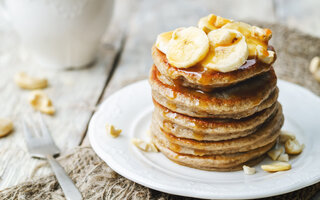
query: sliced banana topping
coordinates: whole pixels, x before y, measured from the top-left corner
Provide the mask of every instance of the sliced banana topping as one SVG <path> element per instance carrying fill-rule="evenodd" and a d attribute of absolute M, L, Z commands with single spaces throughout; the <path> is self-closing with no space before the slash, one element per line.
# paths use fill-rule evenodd
<path fill-rule="evenodd" d="M 260 61 L 267 64 L 272 64 L 275 60 L 276 55 L 273 50 L 268 49 L 268 43 L 272 36 L 271 30 L 254 26 L 241 22 L 237 22 L 212 14 L 200 19 L 198 23 L 198 28 L 194 27 L 184 28 L 179 28 L 173 31 L 165 32 L 158 35 L 155 46 L 167 56 L 168 63 L 178 68 L 188 68 L 193 66 L 199 64 L 207 68 L 222 72 L 227 72 L 236 70 L 242 65 L 243 65 L 248 57 L 255 57 Z"/>
<path fill-rule="evenodd" d="M 211 31 L 220 28 L 224 25 L 232 21 L 230 20 L 219 16 L 213 15 L 215 14 L 211 14 L 207 16 L 200 19 L 198 23 L 198 27 L 208 34 Z"/>
<path fill-rule="evenodd" d="M 265 63 L 270 64 L 274 61 L 275 57 L 275 55 L 274 51 L 272 51 L 268 50 L 268 42 L 269 40 L 272 36 L 272 31 L 268 29 L 264 29 L 241 22 L 230 22 L 232 23 L 228 23 L 221 28 L 224 29 L 231 29 L 236 30 L 243 34 L 245 36 L 247 44 L 248 44 L 249 56 L 254 56 L 258 57 L 261 61 Z"/>
<path fill-rule="evenodd" d="M 170 32 L 165 32 L 158 35 L 157 38 L 155 46 L 162 52 L 165 54 L 167 53 L 168 49 L 169 41 L 170 41 L 172 37 L 173 31 L 168 31 Z"/>
<path fill-rule="evenodd" d="M 245 63 L 248 57 L 248 47 L 244 37 L 239 31 L 228 29 L 218 29 L 210 32 L 208 36 L 210 44 L 210 50 L 207 56 L 201 63 L 204 67 L 223 72 L 227 72 L 232 71 L 237 69 Z"/>
<path fill-rule="evenodd" d="M 166 55 L 169 63 L 178 68 L 187 68 L 192 66 L 199 62 L 207 55 L 209 48 L 209 41 L 207 36 L 204 31 L 198 28 L 194 27 L 190 27 L 183 29 L 177 29 L 173 32 L 171 40 L 169 41 L 167 53 Z"/>

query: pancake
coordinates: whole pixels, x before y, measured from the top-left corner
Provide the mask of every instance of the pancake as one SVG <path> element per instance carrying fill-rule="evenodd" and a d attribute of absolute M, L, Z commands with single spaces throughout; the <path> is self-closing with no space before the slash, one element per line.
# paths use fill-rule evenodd
<path fill-rule="evenodd" d="M 248 117 L 236 120 L 234 119 L 225 119 L 203 118 L 197 118 L 191 117 L 174 112 L 162 106 L 155 101 L 154 100 L 155 109 L 153 115 L 153 121 L 159 125 L 165 132 L 169 132 L 177 137 L 187 138 L 201 141 L 202 140 L 215 141 L 231 139 L 241 137 L 243 137 L 252 133 L 262 124 L 280 107 L 280 103 L 276 103 L 269 108 L 266 109 Z"/>
<path fill-rule="evenodd" d="M 215 88 L 229 86 L 239 82 L 250 78 L 267 71 L 271 70 L 271 65 L 266 64 L 259 62 L 255 59 L 248 59 L 246 63 L 237 70 L 225 73 L 204 68 L 200 65 L 185 69 L 175 67 L 169 64 L 167 60 L 166 55 L 153 46 L 152 49 L 152 56 L 154 63 L 158 69 L 164 76 L 168 77 L 170 81 L 175 82 L 179 82 L 179 85 L 182 85 L 186 87 L 191 87 L 199 89 L 203 91 L 210 91 Z"/>
<path fill-rule="evenodd" d="M 165 146 L 176 152 L 184 154 L 202 155 L 206 155 L 234 153 L 249 151 L 269 144 L 277 139 L 281 131 L 279 131 L 283 124 L 284 119 L 281 107 L 279 107 L 274 116 L 273 116 L 268 120 L 255 132 L 245 137 L 238 138 L 229 140 L 217 141 L 199 141 L 191 139 L 177 137 L 161 129 L 159 125 L 155 123 L 152 123 L 151 130 L 152 134 L 156 136 L 160 140 L 164 143 Z"/>
<path fill-rule="evenodd" d="M 154 143 L 157 147 L 166 157 L 175 162 L 182 165 L 190 167 L 204 170 L 219 171 L 231 171 L 240 170 L 244 164 L 251 166 L 256 164 L 264 158 L 263 155 L 267 152 L 274 146 L 275 142 L 270 143 L 265 146 L 246 152 L 240 153 L 228 154 L 205 156 L 198 156 L 178 153 L 166 147 L 161 141 L 156 138 L 158 137 L 153 137 L 152 139 Z"/>
<path fill-rule="evenodd" d="M 241 82 L 236 85 L 212 92 L 207 92 L 179 86 L 180 85 L 171 86 L 164 83 L 159 80 L 160 73 L 155 66 L 153 66 L 151 72 L 149 80 L 152 90 L 152 95 L 155 101 L 175 112 L 194 117 L 205 118 L 232 118 L 237 119 L 246 117 L 267 108 L 272 106 L 276 101 L 278 94 L 278 90 L 276 86 L 277 79 L 273 68 L 267 72 L 248 80 Z"/>

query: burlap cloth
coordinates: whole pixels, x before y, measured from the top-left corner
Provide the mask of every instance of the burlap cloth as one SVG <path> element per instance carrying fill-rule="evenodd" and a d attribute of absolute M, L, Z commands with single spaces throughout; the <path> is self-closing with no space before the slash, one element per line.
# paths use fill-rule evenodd
<path fill-rule="evenodd" d="M 152 190 L 131 181 L 117 174 L 105 163 L 98 157 L 90 147 L 82 147 L 75 149 L 70 153 L 59 158 L 59 160 L 79 188 L 85 199 L 140 199 L 144 200 L 149 199 L 191 199 L 167 194 Z M 291 30 L 284 26 L 277 24 L 261 24 L 262 26 L 270 28 L 273 32 L 273 36 L 272 43 L 277 51 L 278 58 L 275 65 L 277 74 L 279 78 L 293 82 L 308 88 L 316 94 L 320 96 L 320 84 L 315 81 L 308 69 L 310 60 L 315 56 L 320 56 L 320 39 L 303 34 L 295 30 Z M 0 199 L 53 199 L 59 200 L 65 199 L 61 189 L 54 176 L 51 175 L 46 177 L 38 178 L 32 181 L 23 183 L 0 192 Z M 320 191 L 320 183 L 319 183 L 303 189 L 279 196 L 265 199 L 309 199 L 318 191 Z M 41 167 L 49 167 L 45 165 Z"/>

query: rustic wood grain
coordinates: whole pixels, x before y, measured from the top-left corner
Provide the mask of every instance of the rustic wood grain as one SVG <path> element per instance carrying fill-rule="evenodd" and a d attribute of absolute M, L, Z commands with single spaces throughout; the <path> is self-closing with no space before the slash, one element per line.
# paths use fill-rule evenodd
<path fill-rule="evenodd" d="M 75 147 L 79 145 L 83 138 L 89 121 L 106 83 L 113 65 L 114 59 L 120 49 L 124 25 L 122 17 L 127 15 L 121 13 L 120 16 L 119 11 L 124 11 L 128 5 L 125 0 L 117 1 L 115 11 L 115 15 L 107 33 L 103 40 L 104 42 L 99 53 L 99 58 L 96 63 L 87 68 L 79 70 L 62 70 L 58 71 L 40 66 L 33 62 L 31 58 L 23 52 L 17 53 L 17 49 L 14 49 L 17 44 L 15 36 L 10 37 L 11 32 L 0 32 L 4 37 L 0 37 L 7 43 L 9 38 L 12 44 L 8 44 L 7 49 L 12 48 L 12 52 L 4 52 L 0 57 L 1 62 L 0 67 L 0 117 L 5 117 L 13 120 L 15 129 L 13 133 L 7 137 L 0 139 L 0 190 L 26 180 L 29 179 L 31 174 L 38 164 L 44 162 L 40 160 L 31 158 L 27 151 L 24 141 L 21 126 L 22 119 L 27 118 L 31 118 L 36 114 L 27 102 L 30 91 L 23 90 L 17 87 L 13 81 L 13 76 L 18 72 L 23 71 L 36 76 L 47 77 L 49 81 L 49 87 L 44 90 L 52 100 L 57 111 L 54 116 L 44 116 L 54 139 L 62 152 Z M 36 175 L 44 175 L 52 172 L 46 169 L 40 169 Z"/>

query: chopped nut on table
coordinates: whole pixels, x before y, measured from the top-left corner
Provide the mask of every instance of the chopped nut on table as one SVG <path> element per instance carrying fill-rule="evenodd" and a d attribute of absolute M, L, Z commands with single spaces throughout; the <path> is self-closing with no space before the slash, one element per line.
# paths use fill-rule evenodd
<path fill-rule="evenodd" d="M 119 136 L 122 131 L 123 130 L 115 128 L 112 124 L 108 124 L 107 122 L 106 127 L 106 129 L 107 133 L 108 133 L 113 137 L 115 138 Z"/>
<path fill-rule="evenodd" d="M 149 143 L 143 140 L 135 138 L 132 138 L 131 141 L 136 147 L 144 151 L 149 152 L 159 152 L 158 148 L 152 143 Z"/>
<path fill-rule="evenodd" d="M 291 169 L 291 165 L 289 163 L 285 162 L 274 162 L 274 163 L 266 165 L 261 165 L 261 167 L 264 171 L 271 172 L 284 171 L 289 170 Z"/>
<path fill-rule="evenodd" d="M 37 89 L 42 89 L 47 87 L 48 83 L 47 79 L 43 78 L 32 77 L 23 72 L 19 72 L 14 76 L 14 80 L 16 84 L 20 87 L 24 89 L 28 89 L 32 90 Z"/>
<path fill-rule="evenodd" d="M 313 75 L 316 80 L 320 82 L 320 57 L 317 56 L 313 58 L 310 63 L 309 69 L 310 71 Z"/>
<path fill-rule="evenodd" d="M 257 173 L 256 172 L 255 168 L 250 167 L 245 165 L 243 165 L 243 170 L 245 174 L 250 175 Z"/>
<path fill-rule="evenodd" d="M 0 118 L 0 137 L 3 137 L 9 134 L 13 129 L 13 123 L 12 121 L 8 119 Z"/>
<path fill-rule="evenodd" d="M 289 160 L 289 155 L 285 153 L 283 154 L 282 154 L 279 156 L 277 160 L 279 161 L 288 162 Z"/>
<path fill-rule="evenodd" d="M 283 148 L 277 148 L 276 150 L 276 148 L 271 150 L 267 153 L 269 157 L 273 160 L 277 160 L 279 157 L 283 152 L 284 151 Z"/>
<path fill-rule="evenodd" d="M 49 98 L 44 92 L 40 91 L 36 90 L 38 91 L 33 91 L 30 96 L 29 102 L 34 109 L 46 114 L 53 115 L 55 112 L 55 110 L 50 99 Z"/>
<path fill-rule="evenodd" d="M 290 139 L 294 140 L 296 137 L 292 134 L 286 131 L 281 130 L 280 137 L 280 143 L 284 143 L 288 140 Z"/>
<path fill-rule="evenodd" d="M 300 154 L 302 152 L 304 145 L 301 145 L 295 138 L 294 140 L 290 139 L 286 141 L 285 145 L 285 149 L 286 153 L 291 154 Z"/>

